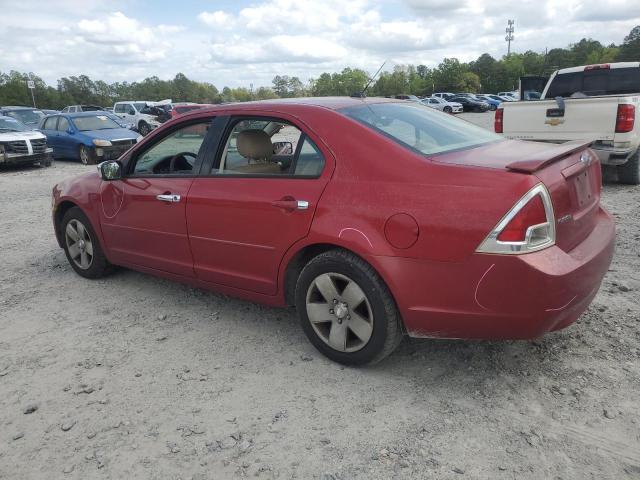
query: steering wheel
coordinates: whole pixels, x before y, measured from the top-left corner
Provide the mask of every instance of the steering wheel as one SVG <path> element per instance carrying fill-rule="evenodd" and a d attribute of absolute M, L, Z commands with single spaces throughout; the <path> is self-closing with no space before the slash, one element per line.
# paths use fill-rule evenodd
<path fill-rule="evenodd" d="M 171 157 L 169 165 L 169 173 L 173 173 L 174 171 L 175 164 L 177 160 L 179 157 L 190 156 L 194 158 L 194 159 L 197 158 L 197 154 L 192 153 L 192 152 L 185 151 L 176 154 Z"/>

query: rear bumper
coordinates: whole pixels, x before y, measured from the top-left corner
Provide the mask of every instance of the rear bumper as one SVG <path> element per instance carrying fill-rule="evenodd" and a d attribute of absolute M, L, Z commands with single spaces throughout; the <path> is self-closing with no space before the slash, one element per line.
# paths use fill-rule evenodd
<path fill-rule="evenodd" d="M 580 316 L 592 301 L 610 264 L 614 252 L 615 229 L 611 216 L 601 208 L 598 214 L 598 224 L 585 240 L 570 252 L 565 252 L 556 246 L 540 251 L 523 255 L 498 255 L 474 254 L 466 262 L 453 264 L 394 257 L 374 257 L 373 261 L 381 268 L 399 307 L 406 328 L 410 336 L 423 337 L 494 339 L 530 339 L 570 325 Z"/>
<path fill-rule="evenodd" d="M 627 148 L 615 148 L 613 147 L 609 148 L 600 146 L 596 144 L 591 147 L 592 149 L 597 155 L 602 165 L 621 165 L 627 162 L 627 161 L 635 152 L 635 150 Z"/>

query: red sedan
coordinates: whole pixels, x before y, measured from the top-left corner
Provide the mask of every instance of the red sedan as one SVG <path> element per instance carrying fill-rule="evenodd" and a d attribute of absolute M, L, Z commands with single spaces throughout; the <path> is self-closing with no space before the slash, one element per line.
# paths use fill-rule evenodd
<path fill-rule="evenodd" d="M 405 334 L 416 337 L 529 339 L 573 323 L 593 300 L 613 255 L 615 231 L 611 216 L 600 206 L 601 168 L 588 143 L 567 143 L 560 146 L 507 140 L 469 123 L 419 105 L 388 99 L 323 98 L 282 100 L 224 105 L 196 110 L 164 124 L 116 161 L 102 162 L 98 171 L 59 183 L 53 190 L 53 219 L 57 238 L 75 272 L 87 278 L 100 278 L 118 265 L 275 306 L 295 305 L 305 333 L 316 348 L 335 361 L 350 364 L 372 363 L 391 353 Z"/>

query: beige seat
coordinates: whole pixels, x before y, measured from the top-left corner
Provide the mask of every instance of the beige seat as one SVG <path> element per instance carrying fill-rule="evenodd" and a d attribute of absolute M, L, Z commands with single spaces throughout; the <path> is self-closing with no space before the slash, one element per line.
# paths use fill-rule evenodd
<path fill-rule="evenodd" d="M 271 158 L 273 154 L 273 146 L 270 138 L 268 134 L 262 130 L 258 129 L 249 129 L 239 132 L 236 143 L 239 154 L 248 159 L 248 164 L 234 169 L 229 173 L 234 172 L 252 174 L 277 174 L 281 173 L 279 165 L 275 163 L 271 163 Z"/>

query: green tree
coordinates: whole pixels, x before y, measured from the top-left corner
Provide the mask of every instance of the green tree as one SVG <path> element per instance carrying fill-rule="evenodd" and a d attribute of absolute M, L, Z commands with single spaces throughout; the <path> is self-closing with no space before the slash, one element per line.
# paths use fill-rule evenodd
<path fill-rule="evenodd" d="M 619 61 L 640 61 L 640 25 L 633 28 L 630 32 L 624 39 L 623 43 L 620 47 L 616 60 Z"/>

